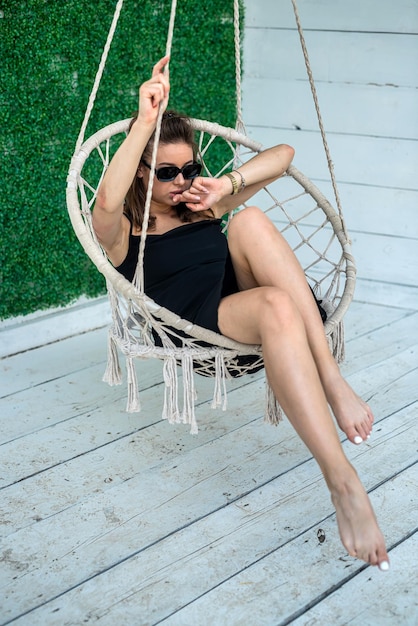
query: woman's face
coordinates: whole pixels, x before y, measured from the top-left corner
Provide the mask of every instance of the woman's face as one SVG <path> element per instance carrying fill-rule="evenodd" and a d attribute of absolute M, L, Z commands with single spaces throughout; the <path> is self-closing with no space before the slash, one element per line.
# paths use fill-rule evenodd
<path fill-rule="evenodd" d="M 156 170 L 163 167 L 176 167 L 180 169 L 194 162 L 193 150 L 191 146 L 185 143 L 174 143 L 172 144 L 160 144 L 157 153 L 156 166 Z M 155 175 L 154 179 L 152 196 L 154 201 L 164 204 L 173 205 L 173 196 L 183 192 L 191 186 L 192 180 L 186 180 L 180 171 L 173 180 L 166 182 L 159 181 Z M 150 169 L 141 162 L 138 175 L 143 177 L 145 185 L 147 188 L 150 176 Z M 148 165 L 151 163 L 147 161 Z"/>

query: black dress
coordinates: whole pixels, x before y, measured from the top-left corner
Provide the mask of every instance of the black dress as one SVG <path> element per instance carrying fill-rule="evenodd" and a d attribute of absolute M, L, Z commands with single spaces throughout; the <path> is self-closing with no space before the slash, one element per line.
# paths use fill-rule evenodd
<path fill-rule="evenodd" d="M 228 247 L 226 236 L 222 233 L 219 219 L 215 219 L 190 223 L 186 223 L 163 234 L 147 234 L 144 256 L 144 289 L 146 294 L 157 303 L 188 321 L 218 333 L 218 309 L 220 300 L 226 296 L 239 291 Z M 130 281 L 133 279 L 137 263 L 140 240 L 140 235 L 133 235 L 131 229 L 128 252 L 126 258 L 116 269 Z"/>
<path fill-rule="evenodd" d="M 144 256 L 144 288 L 146 295 L 160 305 L 177 314 L 183 319 L 220 334 L 218 326 L 218 309 L 221 298 L 239 291 L 226 237 L 221 231 L 221 220 L 213 219 L 181 225 L 163 234 L 147 234 Z M 128 253 L 124 260 L 116 269 L 130 281 L 133 280 L 137 264 L 141 236 L 132 234 L 131 226 Z M 234 358 L 237 369 L 232 366 L 228 368 L 231 376 L 239 376 L 246 372 L 241 369 L 244 365 L 248 371 L 256 372 L 263 367 L 257 355 L 241 355 Z M 156 345 L 162 345 L 159 337 L 153 332 Z M 317 300 L 318 307 L 325 321 L 326 315 Z M 172 337 L 174 343 L 181 345 L 181 341 Z"/>

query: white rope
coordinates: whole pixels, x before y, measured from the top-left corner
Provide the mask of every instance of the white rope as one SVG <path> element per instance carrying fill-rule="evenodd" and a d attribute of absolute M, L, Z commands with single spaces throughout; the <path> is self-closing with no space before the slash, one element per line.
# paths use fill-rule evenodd
<path fill-rule="evenodd" d="M 308 53 L 297 6 L 296 0 L 291 0 L 292 2 L 294 12 L 300 40 L 311 90 L 317 115 L 318 121 L 327 161 L 339 215 L 342 221 L 344 232 L 346 232 L 343 219 L 342 208 L 334 172 L 334 168 L 327 140 L 319 105 L 317 94 L 310 63 Z"/>
<path fill-rule="evenodd" d="M 118 0 L 105 46 L 102 55 L 88 103 L 84 118 L 76 144 L 75 154 L 77 154 L 84 140 L 84 135 L 91 113 L 93 109 L 94 103 L 100 83 L 114 34 L 123 4 L 123 0 Z"/>
<path fill-rule="evenodd" d="M 234 36 L 235 58 L 236 95 L 236 131 L 246 133 L 245 126 L 243 121 L 242 108 L 241 74 L 241 54 L 240 31 L 240 23 L 239 0 L 234 0 Z"/>

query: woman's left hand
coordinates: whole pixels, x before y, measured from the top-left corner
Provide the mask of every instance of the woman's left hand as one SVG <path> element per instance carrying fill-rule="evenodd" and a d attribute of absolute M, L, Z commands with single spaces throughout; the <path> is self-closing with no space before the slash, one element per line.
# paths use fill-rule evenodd
<path fill-rule="evenodd" d="M 222 179 L 213 178 L 197 177 L 192 182 L 190 188 L 177 195 L 173 198 L 176 203 L 184 202 L 188 209 L 196 212 L 200 211 L 204 211 L 209 209 L 213 209 L 216 205 L 225 195 L 224 182 Z"/>

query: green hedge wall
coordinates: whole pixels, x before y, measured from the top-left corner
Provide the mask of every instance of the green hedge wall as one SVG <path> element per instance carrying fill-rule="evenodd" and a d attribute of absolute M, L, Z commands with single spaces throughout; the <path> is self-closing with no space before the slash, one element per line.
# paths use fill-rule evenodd
<path fill-rule="evenodd" d="M 1 111 L 1 274 L 0 318 L 7 318 L 69 303 L 81 295 L 94 296 L 104 292 L 104 280 L 82 250 L 74 234 L 66 211 L 65 196 L 66 175 L 115 7 L 116 0 L 7 0 L 0 5 Z M 235 80 L 232 0 L 178 0 L 175 30 L 172 49 L 170 106 L 194 116 L 234 126 L 235 120 Z M 138 86 L 150 75 L 152 65 L 164 54 L 171 3 L 167 0 L 125 0 L 86 137 L 108 123 L 130 116 L 137 107 Z"/>

